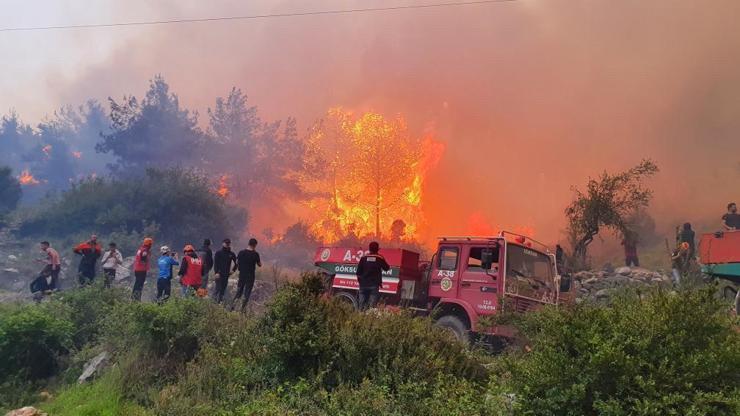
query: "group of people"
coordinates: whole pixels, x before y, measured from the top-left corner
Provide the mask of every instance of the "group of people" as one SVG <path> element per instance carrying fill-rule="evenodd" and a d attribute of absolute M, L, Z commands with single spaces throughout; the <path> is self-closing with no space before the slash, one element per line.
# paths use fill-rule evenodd
<path fill-rule="evenodd" d="M 685 276 L 690 270 L 696 255 L 695 233 L 690 223 L 684 223 L 680 229 L 677 229 L 676 238 L 676 248 L 670 252 L 672 267 L 672 276 L 674 283 L 678 284 L 681 280 L 681 276 Z M 724 231 L 731 231 L 740 230 L 740 215 L 737 211 L 737 205 L 734 201 L 727 204 L 727 211 L 721 218 L 721 226 Z M 632 266 L 639 267 L 639 260 L 637 254 L 637 239 L 632 237 L 627 237 L 621 242 L 624 247 L 625 263 L 628 266 Z"/>
<path fill-rule="evenodd" d="M 181 259 L 176 251 L 165 245 L 159 248 L 159 256 L 155 259 L 153 252 L 154 239 L 146 237 L 136 252 L 133 264 L 134 281 L 131 299 L 139 301 L 152 264 L 156 262 L 157 267 L 156 298 L 158 302 L 165 302 L 171 295 L 171 283 L 175 276 L 174 267 L 178 267 L 177 275 L 180 280 L 182 296 L 207 296 L 209 279 L 212 271 L 214 276 L 213 300 L 218 303 L 222 303 L 226 295 L 229 279 L 233 273 L 238 272 L 237 291 L 231 305 L 233 310 L 241 300 L 241 309 L 245 308 L 251 295 L 256 277 L 256 268 L 262 266 L 260 255 L 256 250 L 258 242 L 255 238 L 250 239 L 247 247 L 236 254 L 232 251 L 230 238 L 223 239 L 221 248 L 214 253 L 211 247 L 211 240 L 206 238 L 198 251 L 191 243 L 184 246 Z M 109 287 L 116 277 L 116 270 L 123 265 L 123 256 L 115 243 L 110 243 L 107 250 L 103 252 L 95 234 L 89 240 L 78 245 L 73 250 L 80 258 L 78 269 L 78 280 L 80 285 L 89 285 L 95 280 L 98 261 L 102 266 L 104 278 L 104 286 Z M 48 293 L 59 289 L 59 275 L 61 268 L 61 259 L 59 253 L 46 240 L 40 243 L 41 251 L 47 256 L 41 260 L 45 265 L 38 277 L 31 284 L 31 291 L 35 294 Z"/>

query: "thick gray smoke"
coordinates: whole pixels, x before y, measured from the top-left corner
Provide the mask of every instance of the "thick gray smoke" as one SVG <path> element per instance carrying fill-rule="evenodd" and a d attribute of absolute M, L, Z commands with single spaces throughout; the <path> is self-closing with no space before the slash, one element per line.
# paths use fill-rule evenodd
<path fill-rule="evenodd" d="M 729 0 L 702 2 L 690 0 L 648 2 L 635 0 L 617 2 L 520 0 L 516 2 L 454 8 L 100 30 L 1 35 L 0 47 L 10 52 L 46 41 L 64 48 L 73 56 L 91 56 L 56 68 L 52 59 L 30 58 L 46 82 L 41 85 L 24 74 L 23 58 L 13 61 L 4 73 L 15 82 L 0 84 L 0 109 L 15 107 L 20 114 L 35 117 L 61 105 L 133 94 L 140 96 L 152 74 L 162 73 L 187 107 L 204 111 L 234 86 L 242 88 L 267 120 L 296 116 L 300 133 L 328 108 L 339 105 L 356 110 L 372 109 L 390 115 L 402 113 L 416 132 L 428 131 L 447 143 L 447 151 L 428 183 L 424 202 L 429 236 L 466 232 L 469 217 L 474 214 L 494 224 L 530 226 L 545 240 L 557 239 L 563 226 L 563 209 L 571 197 L 570 187 L 603 170 L 622 170 L 649 156 L 663 169 L 653 183 L 656 190 L 652 214 L 663 231 L 684 220 L 714 225 L 726 202 L 740 199 L 738 188 L 740 143 L 740 33 L 735 28 L 740 2 Z M 246 14 L 397 4 L 393 1 L 291 1 L 217 2 L 173 1 L 153 6 L 140 2 L 108 1 L 96 3 L 114 20 Z"/>

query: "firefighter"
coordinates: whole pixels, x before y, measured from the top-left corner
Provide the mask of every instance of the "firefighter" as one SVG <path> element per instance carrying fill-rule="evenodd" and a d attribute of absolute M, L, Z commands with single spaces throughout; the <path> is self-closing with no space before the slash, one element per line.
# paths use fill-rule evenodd
<path fill-rule="evenodd" d="M 213 252 L 211 248 L 211 239 L 204 239 L 203 244 L 198 253 L 203 265 L 203 275 L 201 288 L 207 290 L 210 271 L 213 269 L 214 261 L 213 256 Z"/>
<path fill-rule="evenodd" d="M 240 309 L 244 310 L 250 298 L 256 277 L 256 267 L 262 267 L 260 256 L 256 249 L 258 243 L 255 238 L 251 238 L 246 249 L 240 251 L 237 256 L 237 262 L 239 273 L 237 291 L 232 304 L 232 311 L 236 303 L 243 295 L 243 301 Z"/>
<path fill-rule="evenodd" d="M 80 285 L 91 284 L 95 278 L 97 261 L 101 254 L 101 248 L 97 241 L 97 236 L 93 234 L 88 242 L 81 243 L 74 248 L 74 253 L 81 256 L 78 268 L 78 279 Z"/>
<path fill-rule="evenodd" d="M 138 301 L 142 300 L 141 299 L 142 292 L 149 268 L 150 253 L 153 243 L 153 239 L 149 237 L 144 239 L 142 244 L 138 250 L 137 250 L 133 266 L 134 270 L 135 281 L 132 292 L 132 299 Z"/>
<path fill-rule="evenodd" d="M 213 299 L 218 303 L 222 302 L 224 298 L 228 284 L 228 280 L 231 274 L 238 269 L 236 256 L 231 249 L 231 240 L 227 238 L 223 240 L 221 249 L 214 254 L 214 263 L 215 283 Z"/>
<path fill-rule="evenodd" d="M 382 275 L 383 271 L 388 271 L 390 267 L 385 259 L 379 252 L 379 245 L 376 241 L 369 244 L 369 253 L 361 258 L 358 264 L 356 273 L 359 284 L 359 309 L 364 310 L 375 307 L 379 299 L 379 290 L 382 283 Z"/>
<path fill-rule="evenodd" d="M 184 297 L 196 293 L 201 286 L 202 282 L 202 269 L 203 263 L 196 253 L 195 248 L 189 244 L 184 247 L 184 254 L 178 274 L 181 277 L 182 293 Z"/>
<path fill-rule="evenodd" d="M 678 285 L 680 283 L 681 277 L 687 274 L 690 260 L 689 256 L 690 246 L 688 242 L 681 242 L 671 255 L 672 265 L 672 277 L 674 285 Z"/>
<path fill-rule="evenodd" d="M 173 266 L 179 265 L 176 254 L 171 252 L 168 246 L 162 246 L 160 249 L 160 256 L 157 262 L 158 268 L 157 291 L 157 303 L 163 303 L 171 296 L 171 282 L 173 275 L 172 270 Z"/>

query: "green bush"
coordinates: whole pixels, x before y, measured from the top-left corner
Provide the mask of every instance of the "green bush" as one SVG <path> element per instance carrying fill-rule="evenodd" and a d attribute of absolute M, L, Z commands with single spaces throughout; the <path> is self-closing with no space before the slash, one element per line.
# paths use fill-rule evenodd
<path fill-rule="evenodd" d="M 715 299 L 711 290 L 668 292 L 658 290 L 647 295 L 624 294 L 608 308 L 583 303 L 568 309 L 549 309 L 525 317 L 522 328 L 533 342 L 533 352 L 509 358 L 505 384 L 516 394 L 518 408 L 524 414 L 557 415 L 659 415 L 670 414 L 693 415 L 740 415 L 740 335 L 724 307 Z"/>
<path fill-rule="evenodd" d="M 227 206 L 222 199 L 214 193 L 212 185 L 203 177 L 193 172 L 175 169 L 167 170 L 150 169 L 140 176 L 118 180 L 98 178 L 90 178 L 77 183 L 57 197 L 53 197 L 44 201 L 43 206 L 28 215 L 21 225 L 20 232 L 25 235 L 63 236 L 84 231 L 106 234 L 117 232 L 128 233 L 141 232 L 151 227 L 157 227 L 162 234 L 177 244 L 193 241 L 196 236 L 216 235 L 226 235 L 236 229 L 243 229 L 246 224 L 246 213 L 242 210 Z"/>
<path fill-rule="evenodd" d="M 53 308 L 31 304 L 3 306 L 0 310 L 0 373 L 1 381 L 5 381 L 12 377 L 30 381 L 41 379 L 53 375 L 59 368 L 60 364 L 59 357 L 68 353 L 73 346 L 74 324 L 70 319 L 68 311 L 64 311 L 59 308 Z"/>
<path fill-rule="evenodd" d="M 50 307 L 60 305 L 70 311 L 69 316 L 75 328 L 73 339 L 76 348 L 81 349 L 87 346 L 97 344 L 107 322 L 118 318 L 113 311 L 124 302 L 127 301 L 130 295 L 120 288 L 107 289 L 102 287 L 101 281 L 98 284 L 77 289 L 58 292 L 53 299 Z"/>
<path fill-rule="evenodd" d="M 143 416 L 153 414 L 131 402 L 125 400 L 121 394 L 120 377 L 120 371 L 114 368 L 93 383 L 83 384 L 74 384 L 61 390 L 53 402 L 38 406 L 44 411 L 55 416 Z"/>

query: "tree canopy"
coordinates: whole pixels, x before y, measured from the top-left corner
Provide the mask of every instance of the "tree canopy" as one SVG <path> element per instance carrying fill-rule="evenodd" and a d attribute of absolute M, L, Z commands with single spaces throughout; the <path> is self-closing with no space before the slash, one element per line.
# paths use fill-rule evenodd
<path fill-rule="evenodd" d="M 644 181 L 659 171 L 658 166 L 651 160 L 645 159 L 636 166 L 623 172 L 612 174 L 605 171 L 597 178 L 590 178 L 585 191 L 574 188 L 575 198 L 564 211 L 568 221 L 568 231 L 572 241 L 574 258 L 584 265 L 586 259 L 587 249 L 589 245 L 602 228 L 606 228 L 624 236 L 630 236 L 634 231 L 629 227 L 634 223 L 630 221 L 639 210 L 648 206 L 652 196 L 652 190 L 645 186 Z"/>

